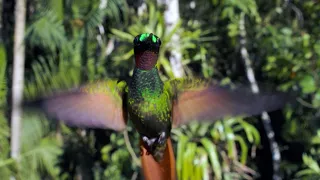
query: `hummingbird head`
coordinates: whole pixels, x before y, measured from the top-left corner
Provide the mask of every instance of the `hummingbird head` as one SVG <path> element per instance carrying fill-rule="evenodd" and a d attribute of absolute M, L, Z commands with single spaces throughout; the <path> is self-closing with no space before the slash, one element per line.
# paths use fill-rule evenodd
<path fill-rule="evenodd" d="M 134 44 L 134 50 L 136 67 L 140 69 L 147 70 L 153 69 L 152 68 L 156 65 L 161 44 L 161 40 L 155 35 L 151 33 L 144 33 L 135 37 L 133 42 Z"/>

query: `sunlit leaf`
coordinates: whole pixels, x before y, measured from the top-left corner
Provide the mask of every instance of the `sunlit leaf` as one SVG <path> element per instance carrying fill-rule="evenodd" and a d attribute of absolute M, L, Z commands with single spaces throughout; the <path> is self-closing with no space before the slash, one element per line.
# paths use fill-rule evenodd
<path fill-rule="evenodd" d="M 218 179 L 222 179 L 222 175 L 221 166 L 219 161 L 217 149 L 215 145 L 209 140 L 207 138 L 203 138 L 202 137 L 201 142 L 207 151 L 209 156 L 210 161 L 212 165 L 212 171 L 213 171 L 216 178 Z"/>

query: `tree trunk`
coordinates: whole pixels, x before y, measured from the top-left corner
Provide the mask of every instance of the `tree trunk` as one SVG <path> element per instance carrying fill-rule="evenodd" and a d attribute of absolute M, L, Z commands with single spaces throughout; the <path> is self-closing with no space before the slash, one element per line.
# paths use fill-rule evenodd
<path fill-rule="evenodd" d="M 270 117 L 267 112 L 263 112 L 261 116 L 263 126 L 267 135 L 269 141 L 271 154 L 272 155 L 273 175 L 273 180 L 280 180 L 282 179 L 279 172 L 280 168 L 281 156 L 278 144 L 275 139 L 275 134 L 272 127 Z M 240 50 L 241 56 L 244 61 L 245 66 L 247 75 L 247 77 L 251 85 L 251 89 L 253 93 L 259 93 L 259 88 L 257 84 L 252 66 L 251 67 L 252 63 L 249 56 L 248 52 L 246 48 L 246 39 L 245 20 L 245 16 L 242 12 L 239 23 L 240 37 Z"/>
<path fill-rule="evenodd" d="M 159 5 L 163 5 L 165 6 L 165 10 L 164 14 L 166 26 L 167 31 L 170 32 L 175 26 L 178 22 L 180 17 L 179 10 L 179 0 L 157 0 L 157 1 Z M 169 58 L 173 73 L 175 77 L 180 77 L 184 76 L 184 72 L 181 60 L 183 58 L 182 57 L 178 43 L 180 38 L 178 34 L 175 33 L 172 38 L 170 42 L 172 46 L 176 48 L 172 49 L 171 53 Z"/>
<path fill-rule="evenodd" d="M 20 140 L 21 122 L 22 110 L 21 105 L 23 97 L 24 75 L 25 50 L 25 47 L 23 43 L 24 39 L 25 26 L 26 10 L 26 0 L 17 0 L 15 7 L 15 18 L 14 39 L 14 43 L 13 56 L 14 60 L 13 65 L 13 70 L 12 93 L 12 101 L 11 124 L 11 157 L 17 160 L 19 159 L 20 147 Z"/>

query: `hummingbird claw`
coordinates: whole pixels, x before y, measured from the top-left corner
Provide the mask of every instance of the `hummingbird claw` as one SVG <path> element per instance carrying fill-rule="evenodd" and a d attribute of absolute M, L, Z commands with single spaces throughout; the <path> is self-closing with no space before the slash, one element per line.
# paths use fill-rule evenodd
<path fill-rule="evenodd" d="M 157 149 L 157 148 L 162 147 L 166 147 L 162 145 L 165 145 L 167 139 L 166 132 L 161 132 L 158 137 L 153 138 L 149 138 L 146 136 L 142 136 L 142 140 L 145 145 L 147 146 L 144 146 L 148 149 L 147 150 L 146 154 L 148 155 L 151 154 L 155 155 L 154 154 Z M 161 153 L 159 154 L 158 155 L 159 151 L 157 154 L 158 157 L 162 156 Z"/>
<path fill-rule="evenodd" d="M 143 136 L 142 139 L 144 143 L 145 141 L 148 145 L 148 143 L 147 143 L 149 139 L 147 138 L 149 137 Z"/>
<path fill-rule="evenodd" d="M 147 136 L 143 136 L 142 138 L 143 142 L 147 144 L 148 147 L 151 147 L 154 143 L 156 140 L 156 138 L 150 138 L 150 140 Z"/>
<path fill-rule="evenodd" d="M 158 143 L 162 145 L 163 144 L 165 143 L 167 138 L 166 137 L 166 133 L 165 132 L 161 132 L 161 133 L 158 139 Z"/>

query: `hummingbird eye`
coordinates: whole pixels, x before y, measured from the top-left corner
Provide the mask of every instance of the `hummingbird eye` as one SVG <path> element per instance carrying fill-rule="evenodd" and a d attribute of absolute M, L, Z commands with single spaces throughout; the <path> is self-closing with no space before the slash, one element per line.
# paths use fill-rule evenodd
<path fill-rule="evenodd" d="M 137 37 L 135 37 L 133 42 L 134 44 L 138 44 L 139 42 L 139 38 Z"/>
<path fill-rule="evenodd" d="M 157 38 L 157 39 L 156 43 L 160 46 L 161 45 L 161 41 L 160 38 Z"/>

